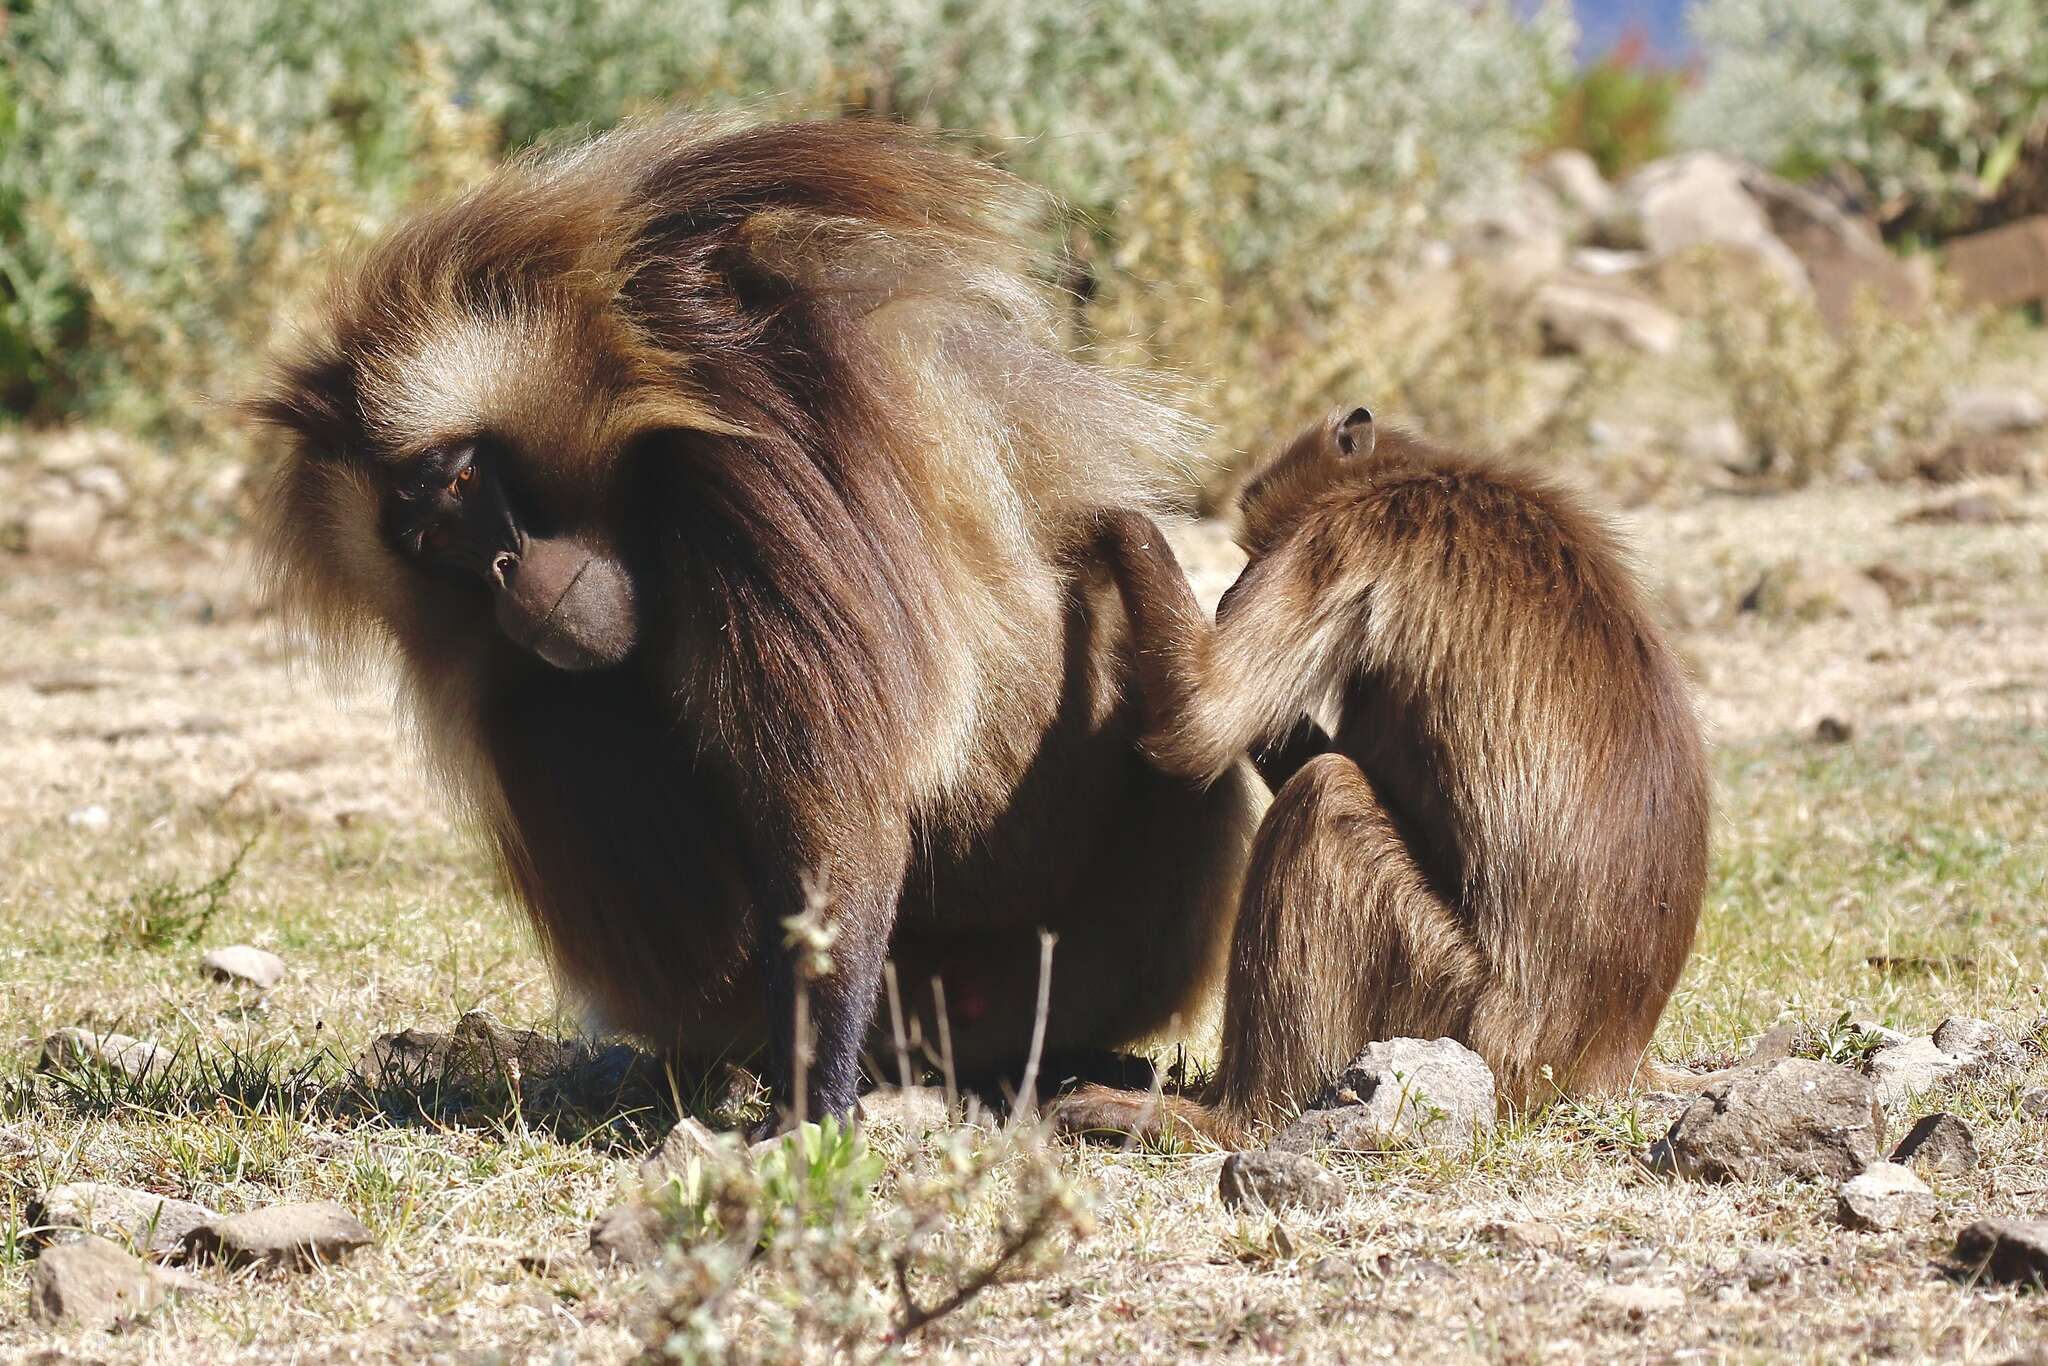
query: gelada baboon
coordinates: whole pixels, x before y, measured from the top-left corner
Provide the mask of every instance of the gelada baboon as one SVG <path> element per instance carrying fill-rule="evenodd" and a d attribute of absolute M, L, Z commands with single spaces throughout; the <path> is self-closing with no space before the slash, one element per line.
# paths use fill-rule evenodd
<path fill-rule="evenodd" d="M 1026 246 L 1031 200 L 1008 176 L 895 128 L 829 121 L 745 128 L 668 118 L 507 167 L 467 196 L 403 221 L 339 278 L 321 321 L 252 406 L 292 440 L 272 497 L 268 552 L 283 605 L 335 648 L 389 647 L 430 755 L 482 830 L 560 971 L 602 1019 L 692 1061 L 760 1049 L 779 1103 L 818 1114 L 848 1110 L 891 954 L 928 1038 L 939 1038 L 923 985 L 943 979 L 955 1062 L 964 1073 L 1024 1056 L 1033 1026 L 1041 925 L 1058 933 L 1047 1051 L 1123 1045 L 1186 1012 L 1220 975 L 1253 811 L 1243 783 L 1196 784 L 1158 772 L 1139 752 L 1114 588 L 1076 575 L 1065 536 L 1082 509 L 1155 507 L 1161 462 L 1185 455 L 1191 431 L 1177 414 L 1057 350 Z M 816 1052 L 804 1068 L 793 1051 L 799 963 L 784 922 L 815 905 L 832 936 L 830 973 L 805 989 Z"/>
<path fill-rule="evenodd" d="M 1206 1099 L 1169 1101 L 1163 1118 L 1231 1142 L 1308 1101 L 1367 1041 L 1402 1036 L 1459 1038 L 1490 1061 L 1505 1099 L 1522 1104 L 1630 1083 L 1691 947 L 1705 876 L 1710 800 L 1700 729 L 1687 688 L 1607 527 L 1549 479 L 1384 432 L 1362 410 L 1340 411 L 1303 434 L 1242 490 L 1240 538 L 1251 559 L 1209 626 L 1156 527 L 1141 513 L 1114 510 L 1091 522 L 1090 546 L 1112 566 L 1132 621 L 1148 751 L 1165 770 L 1200 781 L 1226 774 L 1249 744 L 1294 737 L 1262 765 L 1278 792 L 1255 840 L 1232 950 L 1219 1069 Z M 1095 1089 L 1077 1095 L 1061 1116 L 1068 1128 L 1147 1128 L 1163 1119 L 1149 1098 Z M 1335 721 L 1318 755 L 1299 722 L 1305 711 Z"/>

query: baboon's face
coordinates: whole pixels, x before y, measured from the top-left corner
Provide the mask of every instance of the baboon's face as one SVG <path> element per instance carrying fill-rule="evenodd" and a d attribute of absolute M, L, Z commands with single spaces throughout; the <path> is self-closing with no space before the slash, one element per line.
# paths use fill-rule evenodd
<path fill-rule="evenodd" d="M 502 635 L 559 670 L 582 671 L 619 665 L 631 654 L 639 634 L 633 580 L 614 538 L 596 525 L 551 526 L 531 481 L 521 481 L 519 453 L 508 441 L 480 436 L 435 447 L 384 468 L 380 529 L 388 547 L 410 571 L 473 587 L 481 612 L 486 604 Z"/>

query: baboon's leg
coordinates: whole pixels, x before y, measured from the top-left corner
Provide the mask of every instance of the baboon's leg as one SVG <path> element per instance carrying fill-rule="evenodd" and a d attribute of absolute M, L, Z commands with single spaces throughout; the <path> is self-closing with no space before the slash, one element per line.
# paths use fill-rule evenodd
<path fill-rule="evenodd" d="M 1080 1090 L 1061 1107 L 1060 1126 L 1070 1132 L 1112 1131 L 1148 1135 L 1182 1127 L 1234 1145 L 1262 1124 L 1283 1120 L 1304 1104 L 1370 1041 L 1394 1037 L 1462 1037 L 1488 976 L 1481 954 L 1451 909 L 1431 890 L 1367 777 L 1348 757 L 1326 753 L 1305 762 L 1277 795 L 1255 838 L 1232 948 L 1219 1070 L 1207 1105 L 1095 1088 Z"/>
<path fill-rule="evenodd" d="M 1284 1118 L 1312 1097 L 1366 1042 L 1393 1037 L 1462 1036 L 1487 976 L 1480 952 L 1451 908 L 1433 892 L 1365 774 L 1342 754 L 1324 754 L 1306 762 L 1281 790 L 1255 838 L 1232 950 L 1221 1057 L 1213 1100 L 1234 1129 Z"/>

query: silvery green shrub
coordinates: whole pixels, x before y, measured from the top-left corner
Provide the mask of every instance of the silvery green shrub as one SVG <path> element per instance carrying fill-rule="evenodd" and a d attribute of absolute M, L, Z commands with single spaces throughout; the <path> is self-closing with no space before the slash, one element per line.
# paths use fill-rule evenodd
<path fill-rule="evenodd" d="M 141 393 L 134 350 L 176 351 L 194 389 L 228 389 L 261 340 L 273 302 L 253 295 L 238 266 L 259 258 L 274 274 L 313 256 L 325 237 L 373 227 L 418 189 L 434 161 L 419 151 L 441 106 L 495 131 L 499 149 L 600 128 L 633 111 L 672 104 L 803 112 L 855 107 L 962 135 L 1077 207 L 1098 237 L 1116 243 L 1138 192 L 1175 198 L 1152 212 L 1195 218 L 1232 278 L 1283 287 L 1307 254 L 1367 257 L 1417 241 L 1446 202 L 1509 175 L 1547 113 L 1546 81 L 1567 61 L 1570 22 L 1556 2 L 1523 21 L 1507 0 L 454 0 L 30 0 L 6 34 L 6 75 L 20 108 L 13 130 L 0 126 L 0 212 L 18 198 L 27 226 L 0 259 L 0 300 L 83 293 L 101 344 L 78 354 L 21 310 L 0 320 L 97 385 L 102 406 L 125 398 L 139 422 L 175 409 L 176 395 Z M 1163 147 L 1176 148 L 1171 175 L 1158 172 Z"/>
<path fill-rule="evenodd" d="M 2032 140 L 2036 157 L 2048 132 L 2048 9 L 2038 0 L 1698 0 L 1689 18 L 1705 59 L 1703 80 L 1680 112 L 1680 133 L 1696 144 L 1718 146 L 1798 171 L 1845 163 L 1863 174 L 1880 202 L 1906 197 L 1915 223 L 1937 229 L 1967 220 L 1973 205 L 1997 195 Z"/>

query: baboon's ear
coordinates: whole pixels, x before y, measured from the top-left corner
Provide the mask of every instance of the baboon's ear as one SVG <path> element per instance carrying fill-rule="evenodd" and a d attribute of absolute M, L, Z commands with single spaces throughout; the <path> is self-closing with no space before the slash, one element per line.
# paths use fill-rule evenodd
<path fill-rule="evenodd" d="M 1376 438 L 1373 416 L 1364 406 L 1346 410 L 1341 408 L 1333 413 L 1330 420 L 1330 429 L 1337 448 L 1345 457 L 1362 458 L 1370 455 L 1374 450 Z"/>

